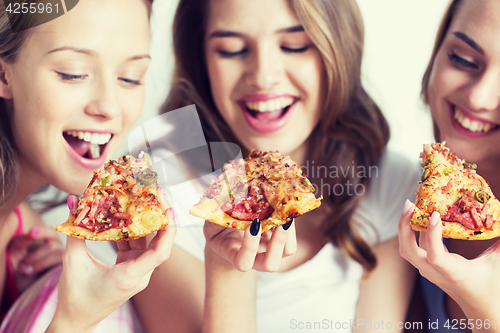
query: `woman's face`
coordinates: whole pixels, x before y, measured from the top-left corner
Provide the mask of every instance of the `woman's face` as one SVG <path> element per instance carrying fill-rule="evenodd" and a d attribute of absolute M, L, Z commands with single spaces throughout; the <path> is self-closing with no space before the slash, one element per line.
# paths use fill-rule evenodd
<path fill-rule="evenodd" d="M 19 59 L 13 64 L 3 63 L 6 83 L 1 90 L 4 98 L 11 99 L 13 107 L 12 129 L 22 169 L 38 175 L 42 179 L 69 193 L 82 193 L 92 176 L 92 170 L 97 169 L 113 154 L 141 112 L 144 95 L 144 76 L 149 63 L 149 25 L 146 5 L 142 0 L 81 0 L 74 9 L 61 17 L 35 28 L 21 48 Z"/>
<path fill-rule="evenodd" d="M 274 150 L 290 154 L 303 145 L 319 121 L 323 95 L 323 64 L 319 52 L 303 29 L 301 24 L 286 0 L 211 0 L 205 40 L 205 52 L 212 94 L 216 105 L 222 116 L 236 136 L 247 149 Z"/>
<path fill-rule="evenodd" d="M 455 15 L 435 59 L 429 82 L 429 101 L 433 116 L 440 131 L 441 140 L 446 140 L 451 149 L 459 156 L 473 162 L 479 162 L 492 158 L 500 157 L 500 24 L 500 3 L 496 0 L 483 0 L 479 1 L 465 0 Z"/>

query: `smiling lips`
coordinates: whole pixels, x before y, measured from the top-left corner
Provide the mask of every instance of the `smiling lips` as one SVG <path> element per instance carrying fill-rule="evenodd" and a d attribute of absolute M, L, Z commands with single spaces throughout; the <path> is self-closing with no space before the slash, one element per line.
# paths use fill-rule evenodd
<path fill-rule="evenodd" d="M 454 120 L 453 123 L 454 127 L 462 134 L 471 137 L 479 137 L 487 135 L 491 132 L 499 128 L 499 125 L 479 118 L 469 114 L 458 107 L 452 104 L 451 107 L 452 116 Z"/>
<path fill-rule="evenodd" d="M 112 139 L 113 134 L 109 133 L 101 133 L 86 131 L 69 130 L 64 132 L 63 136 L 66 142 L 66 147 L 73 158 L 80 164 L 86 168 L 93 169 L 99 168 L 104 162 L 109 141 Z"/>
<path fill-rule="evenodd" d="M 290 117 L 291 113 L 290 111 L 296 102 L 295 98 L 291 96 L 285 95 L 276 96 L 271 94 L 267 94 L 263 95 L 252 95 L 246 96 L 238 102 L 244 113 L 245 119 L 251 128 L 260 133 L 269 133 L 277 131 L 287 123 Z"/>

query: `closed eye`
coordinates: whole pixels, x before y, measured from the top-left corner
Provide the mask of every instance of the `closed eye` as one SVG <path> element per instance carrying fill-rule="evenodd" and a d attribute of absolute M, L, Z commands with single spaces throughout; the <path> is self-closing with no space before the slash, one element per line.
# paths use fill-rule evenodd
<path fill-rule="evenodd" d="M 216 51 L 221 55 L 221 56 L 225 58 L 229 58 L 244 55 L 247 51 L 247 49 L 245 48 L 235 52 L 229 52 L 221 50 Z"/>
<path fill-rule="evenodd" d="M 124 78 L 120 78 L 118 79 L 127 84 L 134 85 L 141 85 L 141 81 L 140 80 L 136 80 Z"/>
<path fill-rule="evenodd" d="M 83 80 L 83 79 L 88 76 L 85 74 L 80 75 L 76 75 L 59 72 L 56 71 L 56 72 L 63 81 L 74 81 Z"/>
<path fill-rule="evenodd" d="M 280 47 L 282 51 L 290 53 L 302 53 L 308 50 L 310 46 L 306 45 L 308 46 L 306 46 L 299 48 L 293 48 L 282 46 Z"/>
<path fill-rule="evenodd" d="M 476 64 L 461 57 L 456 54 L 457 53 L 451 52 L 453 53 L 448 54 L 449 59 L 456 64 L 463 67 L 473 69 L 477 69 L 479 68 Z"/>

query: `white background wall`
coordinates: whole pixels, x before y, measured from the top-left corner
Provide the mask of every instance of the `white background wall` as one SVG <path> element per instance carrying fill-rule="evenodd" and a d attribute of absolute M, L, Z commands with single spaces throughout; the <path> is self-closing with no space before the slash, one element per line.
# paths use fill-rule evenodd
<path fill-rule="evenodd" d="M 423 144 L 433 141 L 429 111 L 425 108 L 420 98 L 420 83 L 431 53 L 438 24 L 449 0 L 357 0 L 365 22 L 365 50 L 363 62 L 363 80 L 365 87 L 382 109 L 390 124 L 392 134 L 389 146 L 412 159 L 417 159 Z M 156 0 L 153 6 L 151 64 L 146 78 L 147 90 L 146 99 L 143 113 L 134 128 L 156 115 L 167 94 L 172 71 L 173 59 L 171 51 L 171 24 L 178 0 Z M 116 156 L 126 153 L 128 149 L 125 141 Z"/>

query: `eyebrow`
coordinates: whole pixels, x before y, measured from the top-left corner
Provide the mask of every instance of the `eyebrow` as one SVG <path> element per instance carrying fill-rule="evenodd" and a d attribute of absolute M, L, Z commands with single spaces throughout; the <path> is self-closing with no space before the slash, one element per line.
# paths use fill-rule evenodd
<path fill-rule="evenodd" d="M 238 32 L 225 30 L 219 30 L 212 32 L 208 37 L 208 39 L 214 38 L 233 37 L 242 37 L 243 35 L 244 34 Z M 304 29 L 302 25 L 296 25 L 298 26 L 294 26 L 277 30 L 277 33 L 289 33 L 300 32 L 304 31 Z"/>
<path fill-rule="evenodd" d="M 479 52 L 480 54 L 484 55 L 484 50 L 471 38 L 464 33 L 462 32 L 457 31 L 452 33 L 454 35 L 462 40 L 466 43 L 472 48 Z"/>
<path fill-rule="evenodd" d="M 99 55 L 94 51 L 86 49 L 77 48 L 69 46 L 64 46 L 52 50 L 47 53 L 49 54 L 62 51 L 72 51 L 78 53 L 85 54 L 93 57 L 97 57 Z M 133 56 L 127 59 L 127 61 L 139 60 L 144 58 L 151 59 L 150 55 L 148 54 L 142 54 L 144 55 L 139 55 Z"/>

